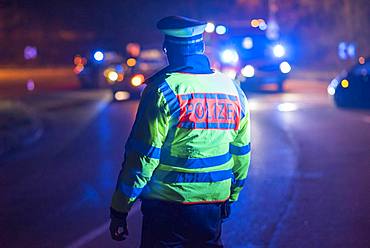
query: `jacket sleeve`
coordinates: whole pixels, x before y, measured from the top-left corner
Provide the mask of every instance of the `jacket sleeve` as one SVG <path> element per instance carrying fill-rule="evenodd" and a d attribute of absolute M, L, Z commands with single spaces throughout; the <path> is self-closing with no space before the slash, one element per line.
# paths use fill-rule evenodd
<path fill-rule="evenodd" d="M 241 101 L 242 107 L 242 117 L 237 135 L 233 142 L 231 142 L 230 147 L 230 152 L 234 161 L 234 165 L 232 170 L 234 175 L 234 179 L 231 186 L 231 190 L 230 201 L 232 202 L 237 200 L 241 191 L 246 180 L 247 175 L 250 163 L 250 112 L 249 112 L 247 100 L 244 94 L 241 95 L 245 98 Z"/>
<path fill-rule="evenodd" d="M 144 90 L 133 127 L 125 147 L 125 158 L 120 172 L 118 178 L 115 191 L 112 198 L 111 207 L 118 212 L 127 213 L 150 179 L 159 162 L 160 156 L 160 152 L 168 131 L 169 111 L 162 93 L 156 88 L 149 86 Z"/>

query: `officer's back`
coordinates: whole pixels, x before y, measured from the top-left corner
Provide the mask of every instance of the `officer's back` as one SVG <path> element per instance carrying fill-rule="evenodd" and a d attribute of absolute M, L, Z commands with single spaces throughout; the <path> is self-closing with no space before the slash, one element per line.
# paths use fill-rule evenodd
<path fill-rule="evenodd" d="M 203 54 L 204 50 L 203 35 L 205 23 L 181 17 L 167 17 L 158 22 L 158 28 L 165 33 L 164 49 L 167 54 L 170 65 L 147 81 L 148 85 L 143 94 L 134 126 L 126 146 L 125 158 L 112 202 L 112 220 L 124 216 L 138 197 L 143 200 L 142 211 L 144 215 L 142 239 L 142 247 L 173 247 L 170 245 L 191 245 L 195 247 L 207 245 L 214 247 L 221 247 L 222 243 L 220 238 L 222 217 L 226 216 L 230 202 L 236 201 L 246 178 L 250 157 L 250 126 L 246 98 L 244 94 L 234 82 L 222 73 L 212 70 L 207 57 Z"/>

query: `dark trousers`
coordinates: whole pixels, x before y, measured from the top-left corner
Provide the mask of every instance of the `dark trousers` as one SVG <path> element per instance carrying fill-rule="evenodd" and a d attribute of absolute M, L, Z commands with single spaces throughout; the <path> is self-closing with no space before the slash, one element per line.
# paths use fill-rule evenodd
<path fill-rule="evenodd" d="M 143 214 L 143 222 L 142 231 L 141 248 L 146 248 L 169 247 L 174 248 L 187 247 L 192 248 L 215 247 L 223 247 L 221 239 L 221 226 L 222 222 L 221 213 L 221 203 L 209 204 L 199 204 L 189 205 L 153 200 L 143 200 L 141 209 Z"/>

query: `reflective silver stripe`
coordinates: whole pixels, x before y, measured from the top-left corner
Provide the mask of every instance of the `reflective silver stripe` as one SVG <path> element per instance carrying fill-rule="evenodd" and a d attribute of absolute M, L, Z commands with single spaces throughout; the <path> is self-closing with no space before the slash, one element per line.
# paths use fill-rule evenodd
<path fill-rule="evenodd" d="M 177 44 L 191 44 L 195 43 L 200 42 L 204 39 L 203 38 L 202 36 L 201 38 L 194 40 L 183 41 L 177 40 L 168 39 L 167 37 L 166 42 Z"/>

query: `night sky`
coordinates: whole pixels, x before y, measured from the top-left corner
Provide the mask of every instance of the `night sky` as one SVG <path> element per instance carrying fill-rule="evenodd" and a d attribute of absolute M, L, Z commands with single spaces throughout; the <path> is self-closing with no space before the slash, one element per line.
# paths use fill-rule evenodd
<path fill-rule="evenodd" d="M 235 1 L 212 1 L 208 0 L 200 1 L 173 1 L 165 0 L 147 1 L 143 0 L 127 1 L 102 1 L 96 0 L 84 1 L 54 1 L 40 0 L 32 1 L 20 0 L 18 3 L 20 8 L 27 13 L 28 22 L 24 25 L 40 25 L 44 27 L 88 31 L 92 31 L 96 32 L 99 40 L 108 40 L 117 39 L 121 41 L 144 40 L 149 43 L 157 41 L 161 37 L 155 26 L 157 21 L 161 18 L 170 15 L 179 15 L 208 20 L 217 18 L 217 21 L 223 21 L 229 18 L 230 14 L 238 13 L 238 9 L 235 6 Z"/>
<path fill-rule="evenodd" d="M 157 21 L 165 16 L 174 15 L 180 15 L 227 25 L 231 21 L 249 21 L 254 18 L 267 18 L 267 0 L 184 0 L 180 1 L 168 0 L 132 0 L 128 1 L 96 0 L 63 1 L 59 0 L 0 0 L 0 47 L 7 47 L 12 48 L 3 50 L 0 62 L 15 58 L 22 61 L 23 57 L 22 51 L 25 46 L 30 45 L 38 46 L 44 54 L 45 62 L 49 62 L 51 57 L 54 61 L 70 61 L 70 57 L 77 53 L 84 53 L 97 47 L 122 51 L 128 42 L 137 42 L 147 47 L 160 46 L 163 36 L 156 28 Z M 303 0 L 277 0 L 278 8 L 277 17 L 282 35 L 287 36 L 296 41 L 294 45 L 296 50 L 305 51 L 299 56 L 304 62 L 308 59 L 314 62 L 325 53 L 329 63 L 337 56 L 337 47 L 339 42 L 344 41 L 357 43 L 361 54 L 369 54 L 368 42 L 370 35 L 370 6 L 367 0 L 315 0 L 311 1 Z"/>

